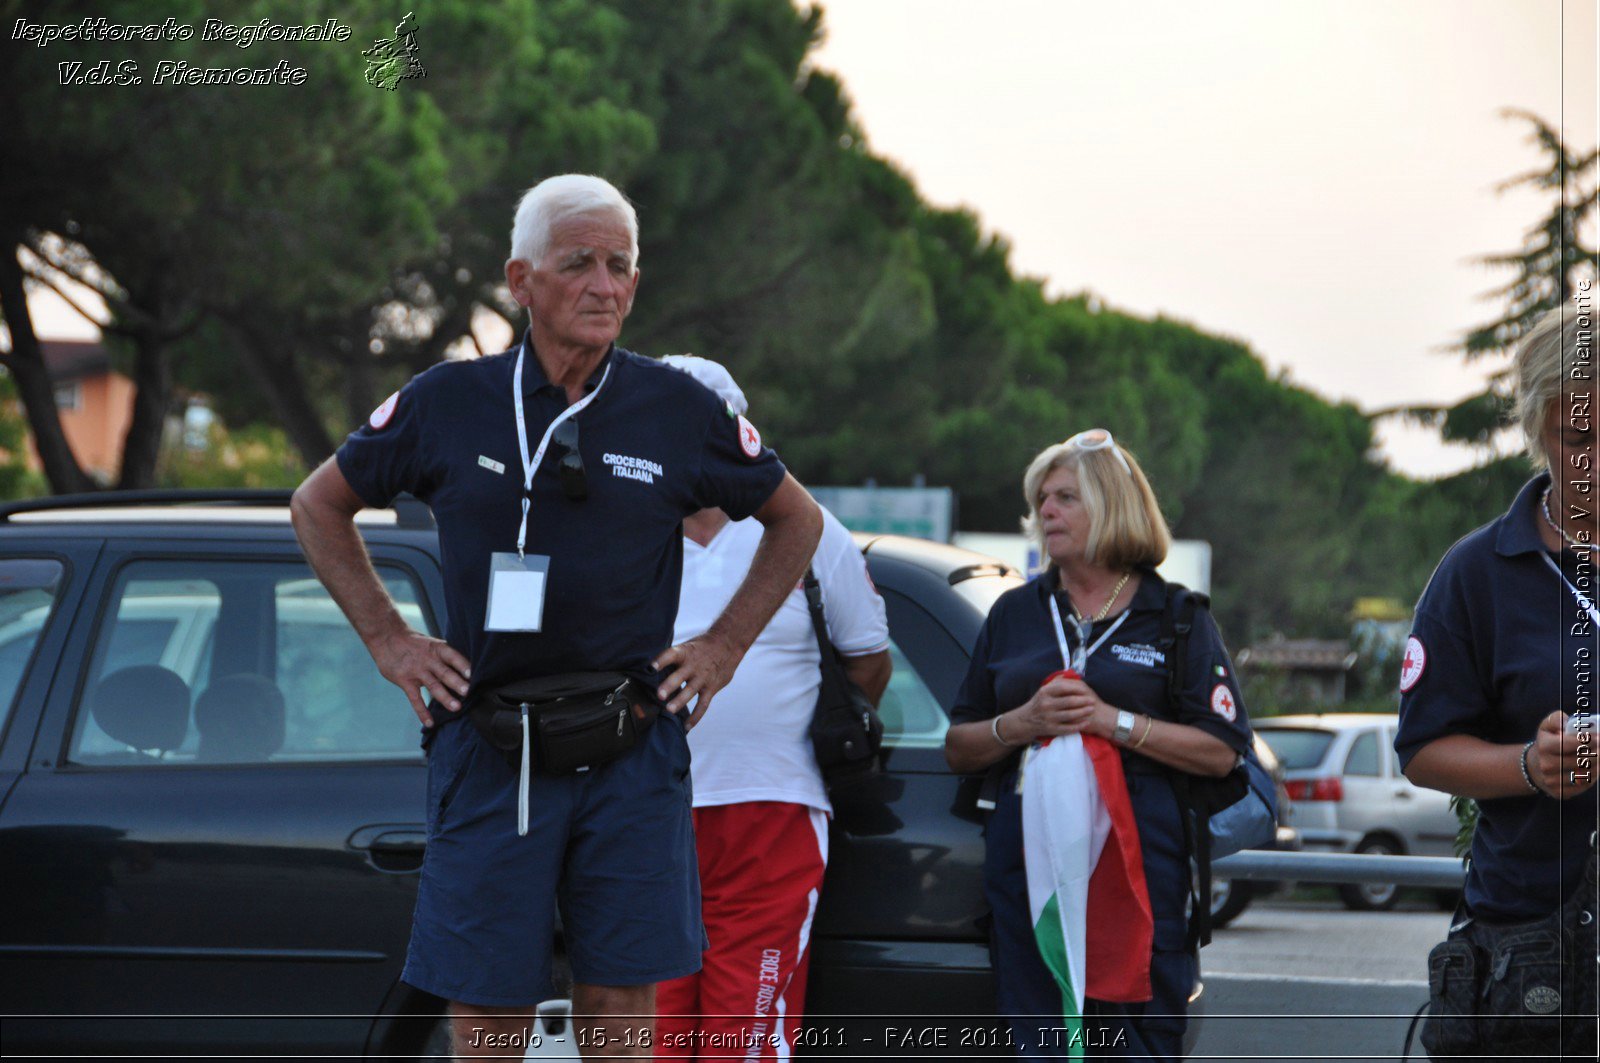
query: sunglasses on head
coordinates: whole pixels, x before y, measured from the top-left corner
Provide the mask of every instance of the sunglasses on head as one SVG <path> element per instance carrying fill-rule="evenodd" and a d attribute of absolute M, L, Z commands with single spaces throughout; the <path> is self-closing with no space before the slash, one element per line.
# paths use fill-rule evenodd
<path fill-rule="evenodd" d="M 579 446 L 580 437 L 577 417 L 569 417 L 558 425 L 551 438 L 552 443 L 563 450 L 557 466 L 557 472 L 564 496 L 570 501 L 584 501 L 588 496 L 586 473 Z"/>
<path fill-rule="evenodd" d="M 1117 446 L 1109 430 L 1094 428 L 1079 433 L 1065 441 L 1063 445 L 1083 451 L 1109 450 L 1130 476 L 1132 471 L 1130 465 Z"/>

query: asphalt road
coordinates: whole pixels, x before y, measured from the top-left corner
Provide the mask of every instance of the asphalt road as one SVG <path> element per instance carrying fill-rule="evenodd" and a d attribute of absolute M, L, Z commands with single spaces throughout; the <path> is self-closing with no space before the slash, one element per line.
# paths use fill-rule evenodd
<path fill-rule="evenodd" d="M 1411 1016 L 1426 1000 L 1426 955 L 1444 935 L 1450 918 L 1420 895 L 1404 898 L 1395 911 L 1370 913 L 1348 911 L 1336 900 L 1258 900 L 1229 927 L 1219 931 L 1202 953 L 1202 972 L 1206 991 L 1201 1033 L 1191 1058 L 1217 1061 L 1294 1059 L 1398 1060 Z M 1417 1044 L 1412 1057 L 1425 1058 Z"/>
<path fill-rule="evenodd" d="M 1224 1063 L 1281 1060 L 1398 1060 L 1411 1016 L 1426 999 L 1426 955 L 1445 934 L 1449 917 L 1420 892 L 1403 896 L 1399 908 L 1390 912 L 1367 913 L 1347 911 L 1329 892 L 1327 899 L 1273 898 L 1255 901 L 1232 925 L 1216 932 L 1212 943 L 1203 950 L 1204 1011 L 1200 1035 L 1190 1059 Z M 572 1059 L 570 1038 L 549 1036 L 540 1048 L 528 1051 L 528 1059 Z M 1413 1059 L 1425 1059 L 1419 1044 L 1413 1047 Z M 990 1053 L 979 1058 L 1011 1058 Z"/>

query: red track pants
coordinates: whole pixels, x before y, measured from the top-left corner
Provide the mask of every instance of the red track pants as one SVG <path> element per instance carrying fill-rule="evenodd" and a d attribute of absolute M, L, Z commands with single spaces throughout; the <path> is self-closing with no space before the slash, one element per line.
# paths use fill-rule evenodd
<path fill-rule="evenodd" d="M 827 815 L 792 802 L 752 802 L 694 809 L 704 925 L 709 943 L 700 973 L 659 984 L 657 994 L 656 1059 L 788 1060 L 802 1016 L 809 958 L 809 936 L 827 859 Z"/>

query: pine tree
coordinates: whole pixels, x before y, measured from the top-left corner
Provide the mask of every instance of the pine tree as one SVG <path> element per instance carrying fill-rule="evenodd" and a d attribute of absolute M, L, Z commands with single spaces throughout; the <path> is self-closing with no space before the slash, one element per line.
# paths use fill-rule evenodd
<path fill-rule="evenodd" d="M 1585 224 L 1593 217 L 1596 205 L 1595 171 L 1600 151 L 1593 149 L 1580 158 L 1563 140 L 1560 132 L 1530 112 L 1510 110 L 1504 116 L 1528 122 L 1532 128 L 1529 137 L 1546 157 L 1543 166 L 1507 180 L 1496 188 L 1499 193 L 1524 185 L 1554 194 L 1555 200 L 1547 214 L 1526 233 L 1521 251 L 1483 256 L 1476 261 L 1491 267 L 1514 269 L 1516 276 L 1508 283 L 1485 296 L 1505 300 L 1502 316 L 1470 331 L 1459 346 L 1469 360 L 1508 350 L 1545 312 L 1571 299 L 1582 276 L 1594 277 L 1597 249 L 1583 242 Z"/>
<path fill-rule="evenodd" d="M 1489 356 L 1508 356 L 1514 346 L 1546 312 L 1571 300 L 1581 277 L 1595 277 L 1596 247 L 1584 243 L 1585 226 L 1594 216 L 1596 204 L 1595 171 L 1600 152 L 1593 149 L 1581 157 L 1564 142 L 1561 132 L 1530 112 L 1508 109 L 1503 116 L 1530 124 L 1529 140 L 1537 145 L 1544 159 L 1539 167 L 1502 182 L 1495 190 L 1502 193 L 1516 187 L 1533 187 L 1554 197 L 1547 213 L 1526 233 L 1520 251 L 1480 256 L 1477 263 L 1514 271 L 1513 279 L 1483 297 L 1502 301 L 1502 312 L 1496 319 L 1471 329 L 1455 348 L 1470 362 Z M 1444 439 L 1485 444 L 1505 422 L 1510 402 L 1509 363 L 1492 373 L 1487 388 L 1444 411 L 1438 421 Z"/>

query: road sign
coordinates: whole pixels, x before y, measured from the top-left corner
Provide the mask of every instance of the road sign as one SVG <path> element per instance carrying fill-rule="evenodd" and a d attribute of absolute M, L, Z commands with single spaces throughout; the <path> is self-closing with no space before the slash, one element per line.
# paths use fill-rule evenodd
<path fill-rule="evenodd" d="M 898 534 L 944 542 L 950 541 L 954 508 L 954 493 L 950 488 L 934 487 L 811 487 L 812 495 L 848 528 L 854 531 Z"/>

